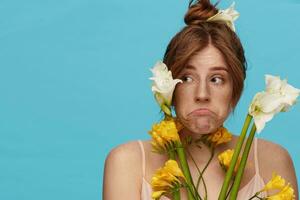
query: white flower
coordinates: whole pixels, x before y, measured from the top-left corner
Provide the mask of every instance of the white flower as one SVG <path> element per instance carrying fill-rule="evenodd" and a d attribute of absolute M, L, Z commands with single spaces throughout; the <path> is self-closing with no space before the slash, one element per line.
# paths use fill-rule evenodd
<path fill-rule="evenodd" d="M 224 21 L 231 29 L 231 30 L 235 32 L 235 30 L 234 21 L 239 17 L 239 13 L 235 10 L 234 11 L 235 2 L 233 2 L 230 7 L 224 10 L 219 10 L 218 13 L 211 17 L 206 20 L 209 21 Z"/>
<path fill-rule="evenodd" d="M 252 101 L 252 102 L 249 108 L 249 113 L 252 117 L 253 116 L 256 127 L 258 134 L 264 127 L 266 122 L 270 121 L 276 113 L 280 112 L 282 108 L 281 98 L 277 98 L 279 97 L 263 91 L 256 94 Z"/>
<path fill-rule="evenodd" d="M 274 116 L 276 114 L 280 112 L 287 111 L 291 106 L 295 104 L 297 97 L 299 96 L 300 90 L 295 88 L 288 84 L 286 80 L 282 80 L 278 77 L 273 76 L 269 75 L 265 75 L 266 85 L 266 91 L 260 92 L 256 94 L 249 108 L 249 114 L 253 116 L 255 125 L 259 134 L 264 127 L 266 122 L 270 121 Z"/>
<path fill-rule="evenodd" d="M 269 93 L 275 93 L 280 95 L 285 99 L 283 100 L 286 105 L 284 106 L 283 111 L 287 111 L 289 107 L 295 104 L 296 102 L 297 97 L 299 96 L 300 90 L 288 84 L 286 78 L 285 80 L 281 80 L 279 76 L 265 75 L 266 85 L 266 91 Z"/>
<path fill-rule="evenodd" d="M 155 95 L 155 97 L 160 106 L 166 105 L 166 106 L 170 107 L 174 90 L 177 83 L 182 82 L 182 80 L 178 79 L 173 79 L 172 76 L 171 71 L 168 71 L 167 67 L 162 61 L 158 61 L 155 65 L 151 70 L 154 76 L 149 79 L 153 80 L 152 89 Z"/>

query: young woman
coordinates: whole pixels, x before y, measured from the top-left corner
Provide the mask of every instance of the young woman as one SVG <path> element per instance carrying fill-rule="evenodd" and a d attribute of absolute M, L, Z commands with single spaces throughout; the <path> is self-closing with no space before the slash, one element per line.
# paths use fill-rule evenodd
<path fill-rule="evenodd" d="M 173 104 L 177 118 L 184 127 L 179 133 L 182 138 L 189 136 L 195 139 L 204 134 L 211 134 L 221 127 L 228 116 L 234 109 L 242 93 L 244 80 L 246 76 L 246 62 L 242 45 L 231 24 L 221 20 L 209 20 L 218 13 L 218 9 L 207 0 L 200 0 L 194 3 L 191 2 L 185 17 L 186 26 L 174 36 L 168 46 L 164 56 L 164 62 L 172 72 L 174 78 L 182 79 L 182 83 L 177 84 L 173 96 Z M 107 157 L 105 165 L 103 199 L 110 200 L 128 199 L 133 200 L 151 200 L 151 187 L 149 183 L 154 172 L 166 162 L 168 156 L 152 153 L 150 141 L 133 141 L 114 148 Z M 254 139 L 247 163 L 237 199 L 242 200 L 247 200 L 256 192 L 263 188 L 264 184 L 271 179 L 274 170 L 292 185 L 297 200 L 298 198 L 298 189 L 294 167 L 289 153 L 281 146 L 262 139 Z M 209 200 L 217 200 L 221 189 L 225 174 L 215 156 L 205 172 L 204 177 L 207 187 Z M 198 166 L 201 170 L 209 159 L 210 153 L 209 149 L 205 146 L 200 149 L 191 144 L 188 149 L 193 156 Z M 234 148 L 239 136 L 234 136 L 230 142 L 219 146 L 215 150 L 217 155 L 225 150 Z M 194 166 L 189 156 L 188 161 L 193 178 L 195 182 L 198 176 L 197 170 Z M 187 199 L 186 190 L 182 188 L 181 200 Z M 204 189 L 202 185 L 199 189 L 199 194 L 204 194 Z M 163 197 L 160 199 L 167 199 L 171 198 Z M 271 195 L 266 193 L 261 196 Z"/>

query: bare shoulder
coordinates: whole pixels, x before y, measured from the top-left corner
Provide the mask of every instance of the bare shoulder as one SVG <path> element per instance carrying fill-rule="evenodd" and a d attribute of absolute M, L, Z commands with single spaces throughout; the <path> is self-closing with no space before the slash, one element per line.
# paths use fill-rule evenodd
<path fill-rule="evenodd" d="M 120 145 L 112 149 L 108 155 L 105 161 L 104 173 L 103 186 L 103 200 L 132 199 L 140 199 L 141 178 L 142 174 L 141 165 L 141 152 L 137 141 L 132 141 Z M 118 191 L 117 193 L 114 191 Z"/>
<path fill-rule="evenodd" d="M 257 145 L 259 163 L 260 173 L 266 183 L 267 182 L 272 178 L 272 173 L 275 172 L 279 175 L 283 177 L 286 181 L 290 183 L 294 189 L 296 195 L 298 194 L 298 190 L 297 179 L 294 166 L 293 161 L 287 149 L 282 146 L 279 144 L 263 139 L 258 139 L 258 147 Z"/>
<path fill-rule="evenodd" d="M 125 143 L 117 146 L 110 151 L 106 159 L 105 164 L 106 165 L 113 164 L 117 164 L 118 166 L 122 165 L 123 168 L 127 166 L 128 167 L 129 167 L 132 169 L 131 167 L 138 167 L 138 163 L 140 163 L 141 159 L 141 154 L 139 145 L 137 141 L 132 141 Z"/>
<path fill-rule="evenodd" d="M 292 164 L 292 160 L 288 150 L 279 144 L 263 139 L 258 139 L 258 152 L 261 164 L 278 163 L 279 162 L 283 165 L 288 165 Z"/>
<path fill-rule="evenodd" d="M 121 144 L 113 148 L 110 152 L 108 156 L 109 158 L 109 156 L 113 156 L 117 155 L 117 156 L 121 154 L 121 155 L 124 154 L 126 155 L 126 153 L 133 153 L 137 151 L 139 147 L 138 141 L 129 141 L 129 142 Z"/>

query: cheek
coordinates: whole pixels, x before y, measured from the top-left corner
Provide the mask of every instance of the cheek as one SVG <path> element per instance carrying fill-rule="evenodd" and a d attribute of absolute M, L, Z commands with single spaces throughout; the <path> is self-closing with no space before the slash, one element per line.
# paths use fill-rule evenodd
<path fill-rule="evenodd" d="M 184 111 L 186 111 L 186 109 L 189 104 L 190 99 L 189 95 L 191 95 L 191 92 L 186 87 L 182 86 L 177 86 L 175 90 L 174 89 L 173 104 L 175 108 L 176 114 L 178 116 L 182 116 L 184 115 Z"/>
<path fill-rule="evenodd" d="M 220 110 L 223 116 L 227 116 L 230 111 L 231 107 L 232 95 L 232 89 L 230 88 L 226 88 L 220 92 L 220 90 L 218 94 L 219 98 L 218 98 L 219 100 Z"/>

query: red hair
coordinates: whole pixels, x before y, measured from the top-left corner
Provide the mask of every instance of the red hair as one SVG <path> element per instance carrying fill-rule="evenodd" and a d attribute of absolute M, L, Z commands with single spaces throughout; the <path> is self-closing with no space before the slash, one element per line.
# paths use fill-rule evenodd
<path fill-rule="evenodd" d="M 209 0 L 198 0 L 194 5 L 192 0 L 190 1 L 189 8 L 184 19 L 186 26 L 173 37 L 167 47 L 163 61 L 172 72 L 174 78 L 178 78 L 179 74 L 193 56 L 205 48 L 209 45 L 213 45 L 215 47 L 221 52 L 228 67 L 229 73 L 231 75 L 233 82 L 232 107 L 235 107 L 242 93 L 244 85 L 244 80 L 246 77 L 246 61 L 242 45 L 238 37 L 225 23 L 217 21 L 209 22 L 205 21 L 218 12 L 216 5 L 212 5 Z"/>

